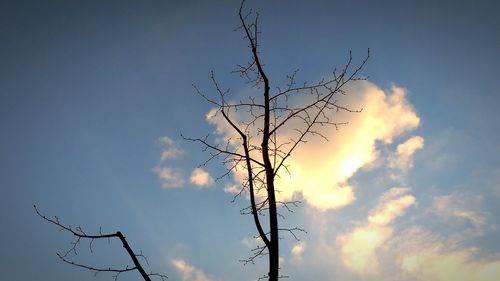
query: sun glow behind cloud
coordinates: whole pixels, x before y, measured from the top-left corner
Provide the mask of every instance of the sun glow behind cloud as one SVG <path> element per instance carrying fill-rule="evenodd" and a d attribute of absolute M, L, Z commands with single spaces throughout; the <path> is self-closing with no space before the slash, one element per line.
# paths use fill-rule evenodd
<path fill-rule="evenodd" d="M 306 244 L 304 241 L 300 241 L 294 245 L 291 250 L 291 255 L 292 253 L 293 258 L 298 259 L 302 259 L 302 255 L 305 250 L 306 246 Z"/>
<path fill-rule="evenodd" d="M 351 108 L 363 108 L 363 112 L 356 114 L 341 112 L 335 113 L 334 117 L 337 122 L 349 121 L 349 125 L 341 127 L 339 131 L 333 126 L 327 126 L 321 127 L 321 131 L 330 141 L 317 137 L 309 137 L 306 143 L 299 146 L 288 160 L 291 174 L 281 173 L 276 180 L 276 185 L 280 191 L 278 195 L 281 200 L 302 199 L 308 204 L 320 210 L 338 209 L 353 203 L 356 198 L 354 188 L 349 180 L 357 171 L 368 166 L 377 160 L 379 156 L 378 143 L 390 144 L 394 138 L 419 126 L 420 120 L 406 99 L 405 89 L 394 86 L 389 91 L 385 92 L 370 82 L 364 81 L 358 81 L 348 89 L 348 94 L 341 104 L 346 104 Z M 228 139 L 233 140 L 237 138 L 236 132 L 220 117 L 213 117 L 213 111 L 207 115 L 207 120 L 216 126 L 215 132 L 219 135 L 222 142 Z M 293 137 L 294 132 L 293 128 L 302 126 L 299 121 L 293 121 L 284 131 L 278 133 L 277 139 L 283 143 Z M 241 168 L 239 173 L 234 174 L 237 181 L 243 179 L 245 175 Z M 233 114 L 235 122 L 241 121 L 245 116 Z M 298 100 L 297 103 L 308 101 Z"/>

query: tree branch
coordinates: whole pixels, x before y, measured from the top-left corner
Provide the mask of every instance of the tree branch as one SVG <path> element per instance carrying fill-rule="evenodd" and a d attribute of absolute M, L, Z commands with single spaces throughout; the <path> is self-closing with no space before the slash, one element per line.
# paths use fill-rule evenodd
<path fill-rule="evenodd" d="M 121 273 L 137 270 L 145 281 L 151 281 L 151 276 L 155 276 L 160 278 L 163 281 L 168 278 L 166 275 L 151 272 L 147 273 L 139 262 L 137 257 L 142 256 L 140 257 L 146 258 L 141 254 L 135 254 L 131 248 L 125 236 L 119 231 L 114 233 L 102 234 L 100 230 L 98 235 L 92 235 L 88 234 L 80 227 L 76 227 L 74 228 L 69 225 L 62 224 L 57 217 L 50 218 L 40 213 L 36 205 L 33 204 L 36 214 L 46 221 L 57 226 L 62 230 L 67 231 L 77 238 L 72 244 L 73 246 L 63 255 L 57 253 L 57 255 L 63 262 L 93 271 L 97 274 L 101 272 L 107 272 L 116 273 L 113 276 L 116 281 L 118 277 Z M 133 267 L 126 266 L 125 268 L 100 268 L 77 263 L 76 263 L 66 258 L 72 251 L 76 256 L 77 252 L 76 248 L 80 243 L 81 239 L 90 239 L 89 246 L 91 253 L 92 251 L 92 242 L 96 239 L 109 239 L 111 238 L 118 238 L 121 242 L 127 253 L 131 259 L 134 265 Z"/>

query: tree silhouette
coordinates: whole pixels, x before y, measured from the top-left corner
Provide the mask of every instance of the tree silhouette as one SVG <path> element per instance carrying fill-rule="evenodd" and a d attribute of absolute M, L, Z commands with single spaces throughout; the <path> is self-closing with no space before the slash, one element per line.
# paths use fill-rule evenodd
<path fill-rule="evenodd" d="M 299 202 L 279 200 L 277 196 L 280 189 L 276 185 L 276 179 L 292 174 L 292 172 L 286 161 L 299 146 L 307 142 L 308 137 L 319 137 L 329 140 L 321 132 L 321 127 L 330 126 L 337 128 L 348 123 L 336 121 L 333 115 L 339 111 L 356 113 L 363 109 L 352 109 L 339 103 L 338 97 L 348 94 L 345 89 L 350 82 L 366 79 L 358 75 L 369 58 L 369 51 L 359 65 L 353 67 L 351 51 L 343 68 L 333 70 L 331 75 L 313 83 L 304 82 L 298 83 L 296 79 L 298 70 L 286 76 L 287 82 L 283 87 L 275 86 L 267 75 L 259 51 L 259 33 L 258 24 L 259 14 L 251 11 L 245 12 L 243 0 L 238 11 L 240 26 L 236 29 L 242 31 L 251 53 L 250 59 L 247 63 L 237 66 L 235 72 L 250 85 L 256 94 L 236 102 L 230 101 L 230 91 L 221 87 L 212 71 L 210 77 L 214 86 L 217 98 L 212 98 L 194 85 L 195 91 L 215 108 L 209 118 L 219 119 L 229 125 L 233 133 L 223 141 L 213 140 L 210 134 L 202 138 L 183 137 L 187 140 L 199 143 L 211 154 L 203 166 L 214 160 L 221 160 L 227 169 L 225 174 L 218 179 L 235 174 L 244 175 L 240 190 L 235 198 L 246 192 L 249 196 L 250 205 L 242 210 L 242 213 L 251 215 L 258 234 L 255 236 L 263 242 L 252 250 L 252 255 L 242 262 L 253 264 L 256 258 L 268 256 L 269 272 L 261 278 L 275 281 L 284 276 L 280 275 L 279 254 L 280 233 L 287 233 L 298 240 L 297 232 L 306 232 L 299 227 L 280 227 L 278 218 L 282 216 L 280 209 L 291 211 Z M 150 281 L 153 276 L 164 280 L 167 276 L 157 273 L 147 273 L 139 261 L 139 257 L 147 261 L 143 254 L 134 253 L 122 232 L 89 235 L 80 227 L 75 228 L 61 223 L 57 217 L 50 218 L 40 213 L 35 205 L 35 212 L 45 220 L 72 234 L 75 238 L 71 248 L 64 254 L 57 255 L 64 262 L 96 272 L 112 272 L 115 280 L 123 273 L 137 270 L 145 281 Z M 134 264 L 123 268 L 99 268 L 73 262 L 67 258 L 70 253 L 77 254 L 77 248 L 82 240 L 88 240 L 91 252 L 93 240 L 118 238 Z M 287 138 L 280 137 L 283 132 L 287 132 Z M 244 115 L 244 118 L 236 118 L 237 114 Z M 267 217 L 267 226 L 262 220 Z"/>
<path fill-rule="evenodd" d="M 208 118 L 220 118 L 232 128 L 234 134 L 226 138 L 225 142 L 211 141 L 210 134 L 203 138 L 183 138 L 200 143 L 210 152 L 210 157 L 203 165 L 215 159 L 222 159 L 227 169 L 226 175 L 246 171 L 239 196 L 245 191 L 249 194 L 250 206 L 242 211 L 251 215 L 260 239 L 264 243 L 252 250 L 252 255 L 243 262 L 252 262 L 258 257 L 268 255 L 269 271 L 263 278 L 274 281 L 281 277 L 279 273 L 279 246 L 280 232 L 288 232 L 297 240 L 296 232 L 305 232 L 300 227 L 280 228 L 278 220 L 280 207 L 288 210 L 299 201 L 281 201 L 277 199 L 278 188 L 276 184 L 276 179 L 291 173 L 286 161 L 299 146 L 305 143 L 310 136 L 318 136 L 328 140 L 319 129 L 324 126 L 333 126 L 337 128 L 347 122 L 337 122 L 332 114 L 339 111 L 360 112 L 362 109 L 353 109 L 339 104 L 338 96 L 348 94 L 345 90 L 347 84 L 353 81 L 366 79 L 358 75 L 369 57 L 369 53 L 357 67 L 352 67 L 352 56 L 350 51 L 346 64 L 340 70 L 334 69 L 331 75 L 311 84 L 305 82 L 298 84 L 296 80 L 297 70 L 287 77 L 286 86 L 272 91 L 272 83 L 266 73 L 259 51 L 259 44 L 258 13 L 244 11 L 244 2 L 242 0 L 238 15 L 241 23 L 238 29 L 242 31 L 251 52 L 251 57 L 247 64 L 237 66 L 236 73 L 258 93 L 238 102 L 231 102 L 229 95 L 230 91 L 222 88 L 212 72 L 210 76 L 218 96 L 217 100 L 211 98 L 195 86 L 197 93 L 216 108 Z M 269 217 L 267 230 L 263 225 L 262 218 L 265 213 Z M 289 136 L 286 140 L 279 136 L 284 130 Z M 244 119 L 236 118 L 236 114 L 245 115 Z"/>
<path fill-rule="evenodd" d="M 46 221 L 59 227 L 61 231 L 65 231 L 71 233 L 74 237 L 74 241 L 70 242 L 72 246 L 63 254 L 57 253 L 58 258 L 64 262 L 74 266 L 90 270 L 96 275 L 101 272 L 114 273 L 113 277 L 115 281 L 117 280 L 120 274 L 133 271 L 137 271 L 145 281 L 152 281 L 151 277 L 157 277 L 163 281 L 165 281 L 168 277 L 164 274 L 149 272 L 148 274 L 139 261 L 140 257 L 149 265 L 147 258 L 141 253 L 138 254 L 134 252 L 123 234 L 119 231 L 112 233 L 102 233 L 101 228 L 98 234 L 88 234 L 81 226 L 74 227 L 61 223 L 58 217 L 50 218 L 40 213 L 40 212 L 35 204 L 34 207 L 36 214 Z M 79 250 L 78 249 L 82 240 L 87 240 L 88 242 L 90 252 L 93 252 L 93 244 L 94 240 L 108 239 L 108 241 L 113 238 L 118 238 L 122 244 L 123 247 L 133 262 L 133 266 L 126 266 L 122 268 L 114 268 L 110 267 L 106 268 L 91 266 L 75 262 L 69 259 L 69 255 L 72 254 L 77 255 Z"/>

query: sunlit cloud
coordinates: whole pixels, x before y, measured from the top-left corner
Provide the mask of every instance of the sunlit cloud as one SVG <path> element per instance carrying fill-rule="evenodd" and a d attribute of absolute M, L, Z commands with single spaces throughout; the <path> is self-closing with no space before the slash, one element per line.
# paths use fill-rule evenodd
<path fill-rule="evenodd" d="M 401 268 L 412 275 L 418 280 L 427 281 L 447 281 L 451 280 L 458 281 L 492 281 L 497 280 L 500 275 L 500 260 L 489 260 L 473 261 L 474 249 L 468 249 L 457 251 L 445 252 L 438 249 L 433 249 L 416 252 L 405 256 L 402 261 Z"/>
<path fill-rule="evenodd" d="M 346 267 L 353 271 L 360 273 L 376 273 L 379 266 L 378 258 L 376 254 L 377 249 L 392 235 L 392 229 L 388 227 L 374 226 L 364 226 L 362 227 L 358 227 L 348 234 L 339 236 L 337 241 L 341 246 L 341 258 Z"/>
<path fill-rule="evenodd" d="M 226 193 L 229 193 L 236 194 L 240 193 L 241 189 L 242 188 L 238 185 L 234 184 L 228 184 L 224 187 L 223 191 Z"/>
<path fill-rule="evenodd" d="M 177 158 L 185 153 L 182 149 L 180 149 L 174 140 L 166 136 L 162 136 L 157 140 L 161 147 L 160 162 L 152 171 L 158 176 L 163 188 L 175 188 L 180 187 L 184 185 L 184 178 L 183 171 L 177 168 L 173 168 L 166 166 L 162 162 L 173 159 Z"/>
<path fill-rule="evenodd" d="M 260 237 L 246 237 L 242 239 L 241 242 L 248 250 L 252 250 L 263 245 L 263 242 Z"/>
<path fill-rule="evenodd" d="M 482 255 L 482 258 L 478 258 L 479 254 L 479 249 L 472 247 L 464 247 L 462 239 L 451 239 L 434 234 L 417 227 L 407 231 L 392 245 L 396 251 L 397 261 L 402 272 L 407 280 L 428 281 L 446 281 L 450 280 L 465 281 L 490 281 L 497 280 L 500 275 L 500 256 L 489 256 Z"/>
<path fill-rule="evenodd" d="M 184 185 L 184 181 L 183 176 L 181 171 L 172 168 L 161 166 L 157 166 L 152 170 L 156 173 L 160 180 L 164 188 L 175 188 L 180 187 Z"/>
<path fill-rule="evenodd" d="M 301 199 L 311 206 L 322 211 L 341 208 L 350 204 L 356 199 L 354 186 L 349 180 L 361 169 L 367 167 L 378 159 L 380 153 L 376 144 L 390 144 L 394 138 L 414 129 L 419 125 L 420 120 L 406 98 L 406 90 L 395 86 L 385 92 L 374 84 L 366 81 L 359 81 L 348 89 L 349 93 L 342 102 L 352 108 L 363 108 L 363 112 L 356 114 L 351 114 L 344 112 L 335 113 L 333 118 L 339 122 L 349 121 L 348 125 L 337 130 L 333 127 L 321 127 L 322 134 L 327 137 L 329 142 L 317 136 L 308 138 L 306 143 L 299 147 L 288 160 L 290 174 L 281 173 L 276 180 L 276 186 L 280 191 L 278 195 L 280 200 Z M 214 116 L 214 110 L 207 115 L 207 121 L 217 126 L 215 131 L 223 144 L 229 139 L 233 140 L 237 138 L 233 129 L 219 116 Z M 297 120 L 297 124 L 292 123 L 276 137 L 282 142 L 288 142 L 295 132 L 292 127 L 301 125 Z M 245 119 L 244 113 L 232 112 L 234 122 L 239 123 Z M 234 173 L 237 181 L 244 179 L 245 173 Z M 407 153 L 402 147 L 402 153 Z M 305 102 L 301 100 L 296 103 Z"/>
<path fill-rule="evenodd" d="M 204 272 L 189 264 L 184 260 L 180 259 L 174 259 L 170 262 L 179 273 L 182 280 L 187 281 L 211 281 L 214 279 L 209 278 Z"/>
<path fill-rule="evenodd" d="M 296 193 L 301 194 L 307 203 L 321 210 L 336 209 L 350 204 L 355 200 L 354 187 L 349 183 L 349 179 L 361 168 L 367 167 L 378 159 L 379 155 L 376 143 L 391 143 L 395 137 L 418 126 L 420 120 L 406 100 L 404 88 L 393 87 L 390 92 L 386 93 L 371 83 L 363 82 L 350 89 L 352 96 L 345 102 L 355 108 L 364 108 L 360 114 L 339 114 L 339 120 L 349 120 L 349 125 L 343 127 L 339 130 L 332 128 L 322 128 L 323 134 L 327 136 L 330 141 L 326 142 L 320 138 L 312 138 L 294 154 L 289 163 L 293 174 L 289 177 L 283 176 L 282 182 L 278 181 L 278 186 L 286 186 L 282 196 L 289 199 Z"/>
<path fill-rule="evenodd" d="M 169 159 L 173 159 L 178 157 L 184 154 L 184 151 L 178 147 L 178 146 L 174 140 L 166 136 L 163 136 L 158 139 L 158 141 L 161 147 L 161 155 L 160 160 L 163 161 Z"/>
<path fill-rule="evenodd" d="M 372 225 L 384 226 L 389 224 L 396 218 L 402 215 L 406 210 L 410 206 L 416 203 L 416 198 L 412 195 L 404 194 L 410 190 L 407 188 L 392 188 L 382 196 L 377 207 L 370 212 L 368 219 L 369 224 Z"/>
<path fill-rule="evenodd" d="M 306 243 L 303 241 L 301 241 L 292 246 L 291 253 L 293 257 L 294 258 L 299 260 L 302 259 L 302 255 L 306 247 Z"/>
<path fill-rule="evenodd" d="M 398 172 L 406 173 L 413 165 L 413 156 L 416 151 L 423 148 L 424 144 L 424 139 L 420 136 L 413 136 L 404 142 L 398 145 L 394 154 L 389 157 L 389 161 L 388 165 L 390 168 L 399 170 Z M 392 178 L 399 178 L 399 174 L 397 173 L 391 175 Z"/>
<path fill-rule="evenodd" d="M 201 168 L 197 168 L 193 170 L 191 174 L 190 181 L 192 183 L 198 187 L 203 188 L 201 187 L 206 187 L 211 185 L 214 183 L 214 179 L 210 176 L 210 174 Z"/>
<path fill-rule="evenodd" d="M 370 213 L 367 219 L 367 222 L 355 228 L 351 231 L 337 237 L 337 243 L 340 247 L 342 261 L 346 267 L 355 272 L 367 274 L 377 273 L 379 268 L 379 258 L 376 251 L 393 235 L 393 228 L 390 224 L 398 217 L 404 214 L 407 208 L 415 204 L 417 199 L 413 196 L 406 193 L 410 190 L 406 188 L 392 188 L 381 196 L 378 204 Z"/>

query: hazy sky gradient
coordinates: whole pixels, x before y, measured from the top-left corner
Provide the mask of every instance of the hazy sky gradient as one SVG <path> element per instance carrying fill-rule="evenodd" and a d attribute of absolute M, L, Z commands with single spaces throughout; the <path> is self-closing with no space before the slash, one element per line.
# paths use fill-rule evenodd
<path fill-rule="evenodd" d="M 135 249 L 147 254 L 153 271 L 163 272 L 173 280 L 252 280 L 266 272 L 266 261 L 244 267 L 237 260 L 247 257 L 255 230 L 250 217 L 239 215 L 239 208 L 247 206 L 244 197 L 231 205 L 231 181 L 212 181 L 225 170 L 215 163 L 200 170 L 194 169 L 208 157 L 199 146 L 183 141 L 179 135 L 203 136 L 216 128 L 205 119 L 211 107 L 195 94 L 192 83 L 214 95 L 208 74 L 213 69 L 221 83 L 237 96 L 249 91 L 236 74 L 230 74 L 237 64 L 245 63 L 250 55 L 241 33 L 232 31 L 238 24 L 236 1 L 15 1 L 0 1 L 0 235 L 2 280 L 113 280 L 109 274 L 98 275 L 60 263 L 55 253 L 68 248 L 71 237 L 39 219 L 31 206 L 36 203 L 42 212 L 91 231 L 122 231 Z M 274 86 L 283 85 L 285 76 L 300 67 L 299 79 L 313 81 L 343 65 L 350 49 L 357 64 L 370 48 L 372 56 L 362 74 L 369 75 L 369 82 L 353 89 L 352 103 L 366 109 L 322 147 L 333 153 L 323 161 L 341 166 L 357 152 L 359 161 L 347 167 L 340 176 L 335 168 L 314 184 L 328 183 L 311 190 L 307 176 L 292 188 L 305 203 L 286 218 L 286 225 L 299 225 L 309 231 L 298 244 L 289 236 L 281 244 L 282 272 L 295 280 L 447 280 L 495 280 L 487 274 L 500 274 L 499 212 L 500 208 L 500 149 L 499 118 L 500 31 L 499 1 L 248 1 L 246 6 L 260 12 L 262 60 Z M 82 245 L 81 261 L 103 266 L 123 264 L 128 261 L 117 242 L 95 244 L 96 252 L 89 258 L 86 244 Z M 353 193 L 338 205 L 316 201 L 338 184 L 348 186 Z M 296 159 L 298 166 L 319 150 L 306 147 Z M 364 121 L 375 119 L 384 131 L 375 130 Z M 118 280 L 137 280 L 137 274 L 126 274 Z M 307 175 L 312 166 L 299 167 Z M 414 115 L 419 122 L 403 119 Z"/>

